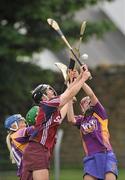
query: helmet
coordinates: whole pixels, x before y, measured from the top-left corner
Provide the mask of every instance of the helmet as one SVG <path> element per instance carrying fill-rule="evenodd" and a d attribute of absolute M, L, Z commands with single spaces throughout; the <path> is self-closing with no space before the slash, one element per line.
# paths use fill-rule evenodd
<path fill-rule="evenodd" d="M 26 117 L 26 121 L 28 124 L 29 125 L 34 125 L 35 123 L 35 118 L 37 115 L 39 107 L 38 106 L 34 106 L 27 112 Z"/>
<path fill-rule="evenodd" d="M 4 124 L 5 128 L 11 130 L 16 131 L 18 128 L 18 123 L 21 119 L 25 119 L 20 115 L 22 114 L 15 114 L 11 116 L 9 116 L 9 117 L 5 119 L 5 123 Z M 11 126 L 14 122 L 16 126 L 16 129 L 13 129 Z"/>
<path fill-rule="evenodd" d="M 37 86 L 32 92 L 32 97 L 35 102 L 35 103 L 39 104 L 41 100 L 41 97 L 44 95 L 42 94 L 46 94 L 46 90 L 49 88 L 51 88 L 54 92 L 55 95 L 57 95 L 56 91 L 49 85 L 47 84 L 41 84 Z"/>

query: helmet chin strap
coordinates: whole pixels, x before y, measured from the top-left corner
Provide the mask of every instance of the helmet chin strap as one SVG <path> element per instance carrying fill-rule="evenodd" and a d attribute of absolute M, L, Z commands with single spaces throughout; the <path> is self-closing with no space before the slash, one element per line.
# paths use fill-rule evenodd
<path fill-rule="evenodd" d="M 87 116 L 92 115 L 93 111 L 93 107 L 89 106 L 91 107 L 85 111 L 84 115 Z"/>
<path fill-rule="evenodd" d="M 18 123 L 16 121 L 10 126 L 15 125 L 17 127 L 14 128 L 10 127 L 9 129 L 13 131 L 17 131 L 19 128 Z"/>
<path fill-rule="evenodd" d="M 81 104 L 80 103 L 81 109 L 81 111 L 83 115 L 85 115 L 85 111 L 86 112 L 84 108 L 83 108 Z"/>
<path fill-rule="evenodd" d="M 86 111 L 82 108 L 82 114 L 85 115 Z"/>
<path fill-rule="evenodd" d="M 47 100 L 49 100 L 49 97 L 48 99 L 47 95 L 43 94 L 43 97 Z"/>

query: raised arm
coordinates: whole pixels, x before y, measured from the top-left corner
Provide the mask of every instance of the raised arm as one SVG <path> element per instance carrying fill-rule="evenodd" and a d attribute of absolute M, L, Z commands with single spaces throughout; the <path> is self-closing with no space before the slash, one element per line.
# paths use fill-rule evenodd
<path fill-rule="evenodd" d="M 90 87 L 90 86 L 85 83 L 84 83 L 82 87 L 82 88 L 86 94 L 90 97 L 91 101 L 91 104 L 94 106 L 98 101 L 98 99 L 93 91 Z"/>
<path fill-rule="evenodd" d="M 71 99 L 68 104 L 67 117 L 68 122 L 75 124 L 76 122 L 75 118 L 74 117 L 73 103 Z"/>
<path fill-rule="evenodd" d="M 87 68 L 84 72 L 83 68 L 82 66 L 81 70 L 81 73 L 80 74 L 77 78 L 72 84 L 73 85 L 69 86 L 63 94 L 61 94 L 60 99 L 60 107 L 64 106 L 67 102 L 68 104 L 68 101 L 72 99 L 79 91 L 81 88 L 83 84 L 90 76 L 90 73 Z"/>
<path fill-rule="evenodd" d="M 66 104 L 62 107 L 60 111 L 62 120 L 64 119 L 67 113 L 68 107 L 68 103 Z"/>

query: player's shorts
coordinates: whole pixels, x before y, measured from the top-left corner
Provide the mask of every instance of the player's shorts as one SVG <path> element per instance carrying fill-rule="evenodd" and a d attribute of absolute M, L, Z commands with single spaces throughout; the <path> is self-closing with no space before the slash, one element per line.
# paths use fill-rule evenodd
<path fill-rule="evenodd" d="M 34 142 L 30 142 L 27 146 L 24 152 L 23 159 L 23 165 L 22 169 L 21 180 L 28 180 L 31 178 L 27 179 L 29 178 L 26 179 L 26 177 L 30 177 L 32 173 L 34 170 L 49 169 L 50 163 L 50 157 L 48 149 L 47 149 L 42 145 L 40 143 Z"/>
<path fill-rule="evenodd" d="M 84 171 L 84 175 L 88 174 L 99 179 L 104 179 L 106 173 L 111 172 L 115 175 L 116 175 L 116 177 L 118 176 L 117 161 L 115 154 L 111 151 L 107 152 L 102 152 L 94 154 L 95 155 L 88 156 L 84 158 L 83 159 Z"/>

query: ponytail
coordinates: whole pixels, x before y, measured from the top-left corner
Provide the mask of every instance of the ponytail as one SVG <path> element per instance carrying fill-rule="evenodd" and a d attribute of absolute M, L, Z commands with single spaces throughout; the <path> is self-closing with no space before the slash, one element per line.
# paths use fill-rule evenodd
<path fill-rule="evenodd" d="M 14 158 L 13 152 L 12 152 L 11 139 L 10 137 L 11 133 L 9 133 L 6 138 L 6 142 L 8 149 L 10 153 L 10 159 L 13 165 L 14 164 L 16 163 L 16 162 Z"/>

